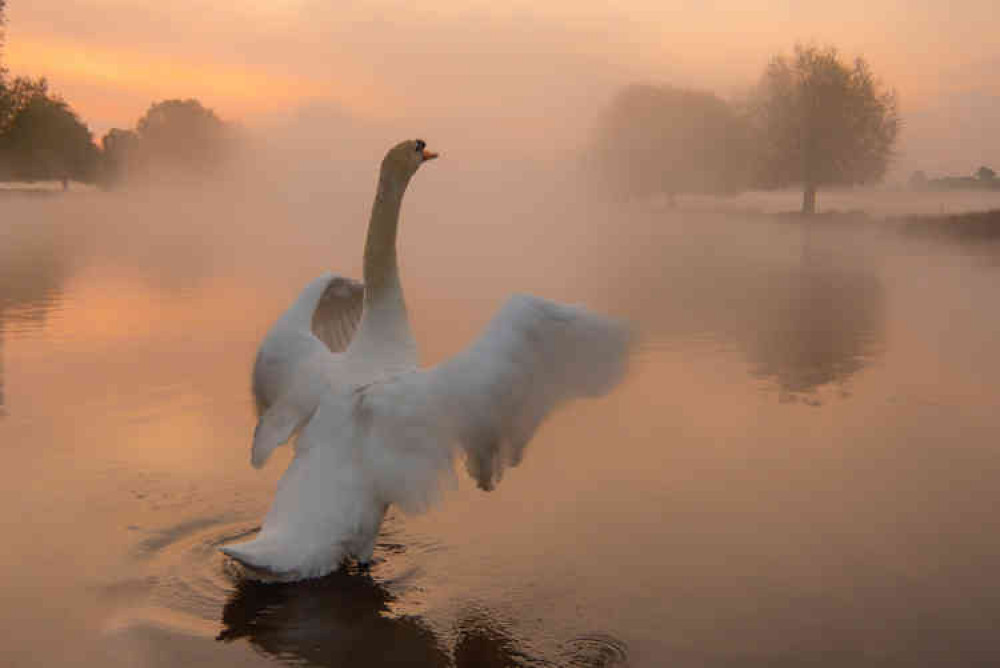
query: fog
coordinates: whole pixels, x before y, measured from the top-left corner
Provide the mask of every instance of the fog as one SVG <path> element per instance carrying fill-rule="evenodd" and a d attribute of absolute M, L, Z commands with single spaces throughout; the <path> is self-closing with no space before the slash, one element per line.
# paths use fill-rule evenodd
<path fill-rule="evenodd" d="M 284 121 L 316 103 L 336 106 L 359 118 L 395 121 L 405 136 L 420 134 L 442 147 L 532 155 L 579 144 L 579 136 L 618 87 L 632 83 L 666 84 L 710 90 L 726 98 L 741 94 L 758 79 L 769 58 L 799 41 L 836 44 L 849 56 L 866 55 L 877 74 L 900 93 L 907 125 L 897 165 L 903 179 L 915 168 L 934 173 L 966 173 L 997 159 L 998 139 L 988 129 L 998 87 L 992 6 L 986 2 L 967 2 L 959 12 L 936 4 L 917 7 L 891 0 L 794 7 L 728 2 L 693 6 L 632 0 L 612 6 L 587 2 L 521 3 L 439 2 L 419 7 L 391 0 L 369 0 L 344 6 L 308 0 L 286 0 L 261 8 L 185 0 L 165 6 L 146 6 L 120 0 L 90 0 L 68 6 L 58 0 L 9 3 L 6 60 L 15 73 L 47 77 L 100 135 L 111 127 L 129 127 L 154 100 L 196 97 L 225 117 L 259 129 Z"/>
<path fill-rule="evenodd" d="M 778 8 L 729 3 L 691 7 L 635 0 L 612 8 L 584 3 L 440 3 L 430 6 L 374 0 L 343 7 L 305 0 L 246 8 L 192 0 L 149 7 L 119 0 L 13 2 L 9 3 L 5 59 L 16 73 L 46 74 L 96 131 L 131 127 L 153 100 L 194 97 L 240 127 L 241 149 L 222 171 L 184 184 L 137 180 L 107 191 L 74 183 L 69 193 L 0 189 L 0 442 L 8 445 L 0 495 L 3 663 L 102 665 L 391 665 L 398 657 L 440 666 L 959 665 L 996 662 L 998 453 L 997 240 L 914 233 L 905 218 L 1000 209 L 1000 191 L 913 191 L 893 185 L 915 168 L 960 173 L 997 161 L 996 133 L 984 134 L 997 84 L 992 6 L 919 7 L 893 2 Z M 628 322 L 637 340 L 624 385 L 603 400 L 572 405 L 546 423 L 522 463 L 488 495 L 464 482 L 427 516 L 389 515 L 369 573 L 348 569 L 320 582 L 273 588 L 243 581 L 215 548 L 254 533 L 291 454 L 281 451 L 262 472 L 250 468 L 250 365 L 262 335 L 306 283 L 326 270 L 360 279 L 363 243 L 381 157 L 397 140 L 421 138 L 442 157 L 421 167 L 404 200 L 399 242 L 402 277 L 422 361 L 432 365 L 467 346 L 512 292 L 584 304 Z M 888 186 L 820 190 L 816 217 L 800 217 L 797 191 L 619 196 L 596 179 L 594 142 L 602 111 L 621 87 L 636 83 L 692 88 L 739 100 L 771 57 L 798 39 L 832 42 L 869 58 L 877 74 L 900 91 L 907 126 Z"/>
<path fill-rule="evenodd" d="M 988 195 L 831 192 L 829 208 L 875 213 L 797 218 L 797 193 L 679 198 L 675 209 L 660 201 L 612 202 L 585 188 L 570 163 L 467 158 L 460 148 L 421 168 L 404 202 L 400 247 L 404 285 L 424 361 L 431 364 L 466 346 L 511 291 L 586 304 L 630 321 L 639 340 L 626 386 L 603 402 L 576 406 L 556 417 L 494 494 L 463 488 L 427 517 L 395 517 L 387 527 L 372 580 L 342 576 L 319 587 L 270 591 L 238 583 L 214 554 L 214 546 L 254 527 L 286 460 L 280 458 L 260 475 L 246 463 L 253 418 L 247 384 L 253 349 L 272 320 L 306 282 L 325 269 L 359 277 L 361 250 L 380 153 L 377 128 L 329 140 L 332 148 L 292 138 L 308 119 L 254 148 L 269 159 L 197 188 L 137 187 L 123 191 L 4 196 L 2 320 L 5 442 L 32 441 L 13 452 L 9 471 L 41 471 L 42 485 L 12 473 L 6 480 L 7 571 L 38 588 L 58 586 L 62 605 L 81 612 L 71 619 L 36 607 L 8 577 L 14 657 L 58 657 L 38 641 L 51 628 L 105 666 L 117 652 L 134 666 L 179 661 L 243 662 L 244 639 L 264 655 L 332 665 L 353 650 L 378 666 L 383 642 L 425 656 L 427 665 L 467 665 L 525 655 L 561 665 L 607 665 L 608 657 L 656 666 L 664 656 L 709 663 L 758 656 L 762 666 L 836 650 L 870 663 L 869 646 L 891 665 L 912 665 L 915 656 L 967 660 L 993 651 L 981 622 L 997 613 L 987 585 L 998 553 L 992 524 L 997 357 L 990 351 L 1000 316 L 990 307 L 997 263 L 996 246 L 910 237 L 886 215 L 980 207 Z M 28 506 L 52 538 L 41 539 L 18 519 Z M 55 576 L 38 549 L 54 549 L 62 561 Z"/>

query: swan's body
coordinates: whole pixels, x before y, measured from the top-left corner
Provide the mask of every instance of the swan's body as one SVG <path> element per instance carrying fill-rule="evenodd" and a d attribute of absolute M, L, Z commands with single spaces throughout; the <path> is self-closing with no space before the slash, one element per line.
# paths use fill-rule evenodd
<path fill-rule="evenodd" d="M 472 347 L 436 367 L 419 371 L 396 262 L 396 235 L 400 205 L 409 180 L 422 161 L 433 157 L 418 140 L 393 147 L 383 162 L 365 248 L 364 285 L 329 273 L 313 281 L 271 329 L 260 348 L 254 368 L 253 387 L 260 417 L 254 436 L 252 463 L 261 467 L 274 448 L 298 434 L 295 457 L 282 479 L 258 537 L 251 541 L 221 549 L 257 574 L 282 579 L 316 577 L 332 571 L 348 555 L 369 562 L 386 509 L 393 503 L 412 513 L 425 509 L 435 498 L 441 477 L 451 475 L 454 454 L 463 452 L 468 470 L 482 489 L 491 489 L 507 466 L 517 465 L 535 429 L 559 402 L 578 396 L 597 396 L 611 389 L 624 374 L 627 337 L 623 328 L 613 321 L 577 308 L 523 295 L 511 298 Z"/>

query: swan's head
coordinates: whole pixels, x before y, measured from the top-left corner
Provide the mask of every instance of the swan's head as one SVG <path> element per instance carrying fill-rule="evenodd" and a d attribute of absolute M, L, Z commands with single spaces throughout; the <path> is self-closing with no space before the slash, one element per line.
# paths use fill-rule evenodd
<path fill-rule="evenodd" d="M 428 150 L 425 141 L 421 139 L 403 141 L 390 149 L 383 160 L 381 170 L 383 177 L 388 177 L 400 183 L 406 183 L 423 163 L 436 158 L 438 154 Z"/>

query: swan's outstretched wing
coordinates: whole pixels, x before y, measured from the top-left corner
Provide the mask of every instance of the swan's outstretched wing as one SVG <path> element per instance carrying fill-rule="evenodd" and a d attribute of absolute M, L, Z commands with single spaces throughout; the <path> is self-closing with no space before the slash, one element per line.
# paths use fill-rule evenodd
<path fill-rule="evenodd" d="M 563 401 L 579 397 L 597 397 L 611 390 L 625 375 L 629 334 L 621 323 L 586 310 L 520 294 L 510 299 L 489 324 L 483 335 L 464 352 L 435 367 L 371 385 L 356 392 L 353 407 L 356 425 L 365 432 L 365 452 L 383 498 L 410 510 L 419 510 L 433 498 L 439 473 L 450 468 L 452 454 L 457 450 L 465 454 L 467 469 L 481 488 L 489 490 L 499 481 L 505 468 L 520 463 L 525 447 L 546 416 Z"/>
<path fill-rule="evenodd" d="M 259 417 L 253 440 L 252 462 L 255 467 L 262 466 L 275 448 L 289 440 L 314 412 L 326 388 L 333 353 L 342 352 L 350 341 L 361 315 L 363 299 L 362 283 L 327 272 L 306 286 L 292 305 L 271 328 L 258 350 L 252 375 L 252 389 Z"/>
<path fill-rule="evenodd" d="M 333 276 L 323 292 L 314 310 L 311 323 L 311 330 L 333 353 L 344 352 L 353 337 L 362 316 L 364 289 L 362 282 L 339 276 Z"/>

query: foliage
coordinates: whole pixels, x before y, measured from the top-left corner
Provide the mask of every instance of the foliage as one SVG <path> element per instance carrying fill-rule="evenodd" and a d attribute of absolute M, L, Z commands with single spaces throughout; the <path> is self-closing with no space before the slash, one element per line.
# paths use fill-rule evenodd
<path fill-rule="evenodd" d="M 992 182 L 996 177 L 996 172 L 988 166 L 982 166 L 976 171 L 975 175 L 978 180 L 985 182 Z"/>
<path fill-rule="evenodd" d="M 139 156 L 139 138 L 135 131 L 113 128 L 101 139 L 101 166 L 99 178 L 103 187 L 109 187 L 126 182 L 137 167 Z"/>
<path fill-rule="evenodd" d="M 17 77 L 11 81 L 0 75 L 0 137 L 7 132 L 19 112 L 26 107 L 30 100 L 38 96 L 45 97 L 49 96 L 49 92 L 47 80 L 43 78 L 33 79 L 26 77 Z"/>
<path fill-rule="evenodd" d="M 0 179 L 40 180 L 61 179 L 89 180 L 93 177 L 98 160 L 98 152 L 92 141 L 90 131 L 65 101 L 51 94 L 45 78 L 18 77 L 11 79 L 0 58 Z M 2 55 L 6 0 L 0 0 L 0 57 Z"/>
<path fill-rule="evenodd" d="M 0 0 L 0 100 L 3 97 L 6 84 L 7 70 L 3 63 L 3 49 L 5 41 L 5 35 L 4 28 L 6 21 L 5 12 L 6 0 Z"/>
<path fill-rule="evenodd" d="M 162 175 L 168 172 L 178 175 L 202 176 L 218 169 L 230 157 L 234 142 L 234 133 L 231 127 L 220 119 L 213 111 L 205 107 L 196 99 L 182 100 L 169 100 L 153 104 L 137 124 L 136 134 L 144 170 Z"/>
<path fill-rule="evenodd" d="M 92 177 L 97 159 L 97 151 L 91 140 L 91 133 L 65 101 L 50 94 L 46 79 L 18 77 L 11 80 L 0 74 L 0 178 L 26 180 L 67 179 L 88 180 Z"/>
<path fill-rule="evenodd" d="M 237 137 L 236 130 L 195 99 L 170 100 L 154 103 L 138 121 L 135 130 L 112 129 L 102 139 L 102 160 L 100 178 L 103 186 L 108 188 L 141 181 L 150 181 L 180 183 L 191 181 L 199 181 L 220 171 L 234 155 Z"/>
<path fill-rule="evenodd" d="M 803 213 L 813 213 L 816 189 L 822 186 L 863 184 L 879 180 L 887 169 L 901 125 L 895 92 L 882 88 L 864 58 L 857 58 L 852 65 L 845 64 L 834 47 L 821 48 L 798 45 L 791 58 L 779 55 L 770 62 L 759 84 L 753 104 L 759 171 L 756 178 L 764 188 L 801 184 L 804 190 Z"/>
<path fill-rule="evenodd" d="M 6 159 L 10 176 L 22 180 L 69 179 L 88 180 L 92 178 L 97 162 L 97 150 L 92 141 L 90 131 L 65 101 L 46 94 L 43 81 L 31 93 L 18 100 L 9 122 L 0 135 L 0 152 Z"/>
<path fill-rule="evenodd" d="M 663 86 L 633 85 L 621 91 L 602 114 L 591 154 L 596 173 L 612 193 L 623 197 L 665 194 L 672 199 L 676 193 L 727 193 L 739 190 L 745 184 L 747 132 L 744 122 L 728 104 L 710 93 Z"/>

